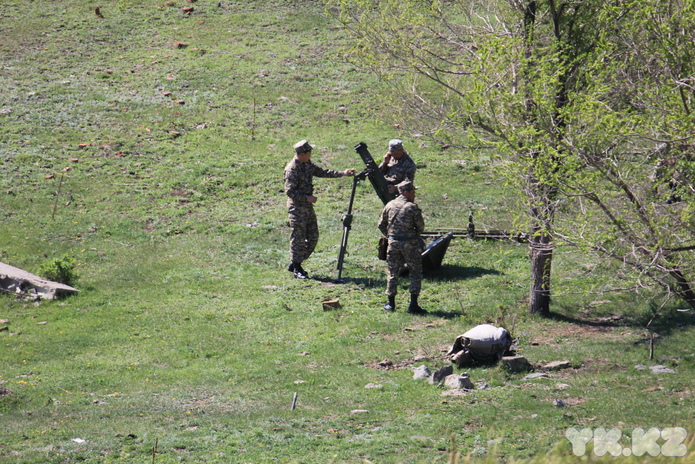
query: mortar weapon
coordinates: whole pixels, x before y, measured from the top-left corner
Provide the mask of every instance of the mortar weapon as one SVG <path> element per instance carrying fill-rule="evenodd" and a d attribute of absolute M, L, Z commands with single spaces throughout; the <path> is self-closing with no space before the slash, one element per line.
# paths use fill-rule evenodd
<path fill-rule="evenodd" d="M 374 189 L 384 205 L 398 196 L 394 193 L 390 193 L 388 189 L 388 183 L 383 174 L 379 169 L 377 165 L 369 151 L 366 143 L 361 142 L 355 146 L 355 150 L 361 157 L 367 168 L 367 175 Z"/>
<path fill-rule="evenodd" d="M 353 177 L 353 180 L 351 193 L 347 213 L 342 217 L 343 231 L 337 266 L 338 274 L 336 282 L 342 282 L 342 273 L 345 255 L 347 254 L 347 248 L 348 238 L 351 227 L 353 217 L 352 212 L 357 183 L 367 177 L 370 169 L 368 168 Z"/>

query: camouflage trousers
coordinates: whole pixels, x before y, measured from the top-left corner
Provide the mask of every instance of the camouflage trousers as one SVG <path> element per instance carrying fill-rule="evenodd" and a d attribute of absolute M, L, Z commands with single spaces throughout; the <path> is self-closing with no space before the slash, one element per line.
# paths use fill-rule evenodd
<path fill-rule="evenodd" d="M 292 229 L 290 240 L 290 253 L 291 261 L 295 263 L 301 263 L 307 259 L 313 252 L 318 242 L 319 234 L 317 219 L 312 205 L 298 207 L 294 205 L 289 205 L 288 207 L 290 228 Z"/>
<path fill-rule="evenodd" d="M 404 265 L 408 265 L 410 280 L 410 294 L 419 294 L 421 290 L 422 272 L 422 266 L 421 247 L 418 240 L 410 240 L 398 241 L 389 239 L 387 255 L 387 285 L 385 294 L 389 296 L 395 296 L 397 293 L 397 286 L 400 272 L 403 270 Z"/>

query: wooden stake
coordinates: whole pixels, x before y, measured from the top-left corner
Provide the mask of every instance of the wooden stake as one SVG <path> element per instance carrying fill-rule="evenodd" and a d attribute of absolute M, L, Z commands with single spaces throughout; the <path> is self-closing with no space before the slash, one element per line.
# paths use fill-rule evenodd
<path fill-rule="evenodd" d="M 292 399 L 291 409 L 289 410 L 293 411 L 295 410 L 297 398 L 298 396 L 297 392 L 294 392 L 293 401 Z"/>
<path fill-rule="evenodd" d="M 654 332 L 650 333 L 650 346 L 649 359 L 652 360 L 653 360 L 654 356 Z"/>
<path fill-rule="evenodd" d="M 57 206 L 57 205 L 61 191 L 62 183 L 63 183 L 64 173 L 62 173 L 60 179 L 58 189 L 56 193 L 56 198 L 55 200 L 51 218 L 54 219 L 55 214 Z"/>

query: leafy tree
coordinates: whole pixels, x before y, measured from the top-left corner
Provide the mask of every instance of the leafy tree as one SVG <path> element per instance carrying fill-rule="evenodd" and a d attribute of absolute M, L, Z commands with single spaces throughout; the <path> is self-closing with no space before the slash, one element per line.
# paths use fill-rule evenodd
<path fill-rule="evenodd" d="M 549 314 L 552 260 L 558 238 L 621 263 L 633 286 L 641 285 L 645 276 L 695 305 L 686 275 L 685 254 L 692 243 L 692 212 L 687 205 L 666 211 L 660 203 L 643 195 L 660 190 L 649 173 L 658 150 L 678 150 L 678 161 L 663 160 L 667 178 L 675 177 L 671 202 L 684 197 L 692 167 L 692 77 L 688 42 L 692 44 L 691 6 L 678 1 L 516 0 L 500 1 L 346 0 L 329 2 L 339 8 L 343 22 L 357 40 L 352 56 L 382 75 L 391 88 L 404 120 L 409 113 L 415 126 L 443 143 L 454 143 L 466 133 L 497 148 L 506 178 L 521 192 L 530 230 L 531 285 L 529 311 Z M 678 240 L 668 240 L 672 231 L 679 230 Z M 671 107 L 680 98 L 680 110 Z"/>

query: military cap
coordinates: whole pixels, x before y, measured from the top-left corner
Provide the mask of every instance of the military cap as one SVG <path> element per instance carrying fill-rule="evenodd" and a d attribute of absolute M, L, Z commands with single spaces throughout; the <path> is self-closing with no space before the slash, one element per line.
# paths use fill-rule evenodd
<path fill-rule="evenodd" d="M 399 139 L 393 139 L 389 141 L 389 150 L 402 150 L 403 148 L 403 142 Z"/>
<path fill-rule="evenodd" d="M 401 193 L 408 191 L 413 191 L 417 189 L 412 182 L 412 181 L 408 180 L 404 180 L 404 181 L 396 185 L 400 194 Z"/>
<path fill-rule="evenodd" d="M 312 151 L 313 147 L 309 144 L 307 140 L 302 140 L 298 142 L 294 145 L 294 147 L 295 153 L 299 154 L 306 153 Z"/>

